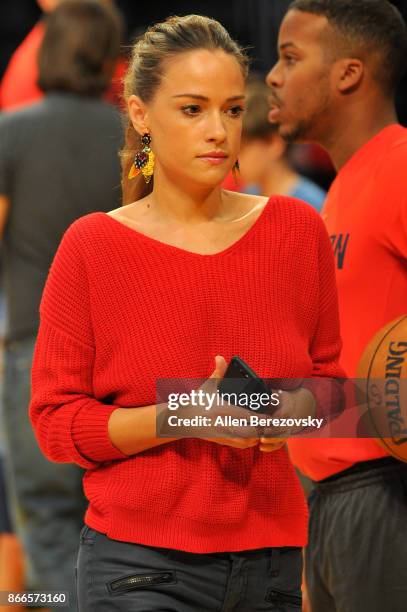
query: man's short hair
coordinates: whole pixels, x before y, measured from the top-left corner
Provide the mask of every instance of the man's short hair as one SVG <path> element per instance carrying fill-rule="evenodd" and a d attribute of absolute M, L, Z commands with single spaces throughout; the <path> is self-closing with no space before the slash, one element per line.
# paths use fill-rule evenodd
<path fill-rule="evenodd" d="M 406 70 L 407 60 L 407 27 L 401 15 L 395 6 L 386 0 L 294 0 L 289 6 L 289 10 L 296 10 L 326 17 L 330 25 L 337 35 L 332 43 L 340 54 L 345 56 L 349 54 L 366 61 L 372 60 L 373 76 L 382 86 L 385 93 L 393 94 Z"/>
<path fill-rule="evenodd" d="M 122 26 L 121 16 L 112 4 L 99 0 L 63 0 L 46 18 L 46 32 L 38 55 L 39 73 L 38 85 L 44 92 L 63 91 L 86 96 L 99 97 L 109 87 L 114 67 L 119 55 Z"/>

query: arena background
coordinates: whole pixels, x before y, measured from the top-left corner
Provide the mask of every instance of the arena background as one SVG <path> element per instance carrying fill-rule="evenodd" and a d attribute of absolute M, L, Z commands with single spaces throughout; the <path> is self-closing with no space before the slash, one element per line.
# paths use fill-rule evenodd
<path fill-rule="evenodd" d="M 123 14 L 126 26 L 125 43 L 130 43 L 141 29 L 172 14 L 183 14 L 194 13 L 207 15 L 219 19 L 236 39 L 242 44 L 250 47 L 249 52 L 252 59 L 252 69 L 265 73 L 276 60 L 276 38 L 280 22 L 291 0 L 230 0 L 223 2 L 216 0 L 156 0 L 152 2 L 141 2 L 133 0 L 116 0 L 116 4 Z M 11 55 L 41 14 L 35 0 L 1 0 L 0 5 L 0 79 Z M 399 89 L 397 105 L 401 123 L 407 126 L 407 76 Z M 396 0 L 392 3 L 397 6 L 407 21 L 407 0 Z"/>
<path fill-rule="evenodd" d="M 124 46 L 130 45 L 134 38 L 150 24 L 163 19 L 172 14 L 182 15 L 192 13 L 207 15 L 218 19 L 240 43 L 248 49 L 252 70 L 265 75 L 277 59 L 276 48 L 278 28 L 291 0 L 191 0 L 155 0 L 142 2 L 138 0 L 115 0 L 115 4 L 123 14 L 125 26 Z M 0 80 L 11 56 L 39 18 L 41 13 L 35 0 L 0 0 Z M 397 108 L 400 122 L 407 127 L 407 74 L 400 86 L 397 96 Z M 306 168 L 302 170 L 326 188 L 333 175 L 322 176 L 314 169 Z M 407 22 L 407 0 L 394 0 L 393 4 L 397 6 Z M 305 489 L 308 484 L 304 481 Z"/>

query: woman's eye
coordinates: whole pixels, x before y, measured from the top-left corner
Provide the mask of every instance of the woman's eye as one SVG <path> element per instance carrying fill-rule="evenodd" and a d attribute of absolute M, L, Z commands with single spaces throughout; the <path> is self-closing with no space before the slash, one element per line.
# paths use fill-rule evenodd
<path fill-rule="evenodd" d="M 191 115 L 190 116 L 198 114 L 200 110 L 200 106 L 198 105 L 187 105 L 182 107 L 182 111 L 187 115 Z"/>
<path fill-rule="evenodd" d="M 283 58 L 286 64 L 294 64 L 296 60 L 295 56 L 287 55 Z"/>
<path fill-rule="evenodd" d="M 238 105 L 236 106 L 234 106 L 228 109 L 228 113 L 233 117 L 238 117 L 244 112 L 244 108 L 242 106 Z"/>

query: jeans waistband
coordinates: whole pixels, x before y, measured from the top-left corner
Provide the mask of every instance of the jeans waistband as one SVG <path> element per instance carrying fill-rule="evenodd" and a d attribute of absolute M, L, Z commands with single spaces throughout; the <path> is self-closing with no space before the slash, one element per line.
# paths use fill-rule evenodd
<path fill-rule="evenodd" d="M 407 477 L 407 463 L 402 462 L 392 457 L 384 457 L 368 461 L 359 462 L 347 469 L 339 473 L 320 481 L 314 483 L 314 491 L 321 493 L 333 493 L 362 487 L 380 481 L 398 478 L 402 475 Z"/>

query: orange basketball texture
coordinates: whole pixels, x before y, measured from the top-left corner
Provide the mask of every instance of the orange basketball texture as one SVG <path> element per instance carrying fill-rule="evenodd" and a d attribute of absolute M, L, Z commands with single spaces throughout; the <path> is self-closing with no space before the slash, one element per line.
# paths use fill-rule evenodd
<path fill-rule="evenodd" d="M 371 340 L 365 350 L 359 363 L 358 372 L 359 383 L 364 390 L 365 404 L 370 424 L 369 430 L 378 442 L 393 456 L 400 460 L 407 462 L 407 315 L 403 315 L 384 326 Z"/>

